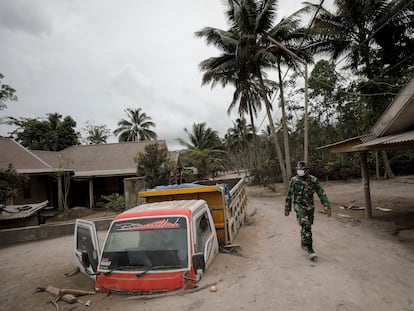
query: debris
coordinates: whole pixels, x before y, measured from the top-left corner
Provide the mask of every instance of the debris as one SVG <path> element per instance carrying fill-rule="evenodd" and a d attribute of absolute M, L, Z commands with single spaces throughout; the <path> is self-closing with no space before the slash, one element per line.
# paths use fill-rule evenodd
<path fill-rule="evenodd" d="M 340 209 L 355 210 L 365 210 L 365 207 L 360 207 L 356 204 L 354 203 L 350 203 L 352 204 L 340 206 Z"/>
<path fill-rule="evenodd" d="M 376 209 L 381 211 L 388 212 L 392 211 L 392 209 L 379 207 L 376 207 Z"/>
<path fill-rule="evenodd" d="M 225 245 L 221 247 L 226 251 L 224 252 L 236 252 L 241 251 L 241 246 L 238 244 L 228 244 L 230 245 Z"/>
<path fill-rule="evenodd" d="M 351 216 L 343 214 L 338 213 L 338 215 L 337 213 L 338 217 L 345 218 L 353 218 Z"/>
<path fill-rule="evenodd" d="M 183 290 L 178 290 L 161 294 L 145 295 L 143 295 L 131 296 L 127 298 L 128 300 L 139 299 L 149 300 L 150 299 L 166 297 L 173 296 L 182 296 L 186 294 L 191 293 L 197 292 L 203 290 L 207 288 L 216 287 L 214 286 L 218 283 L 216 282 L 214 283 L 205 285 L 201 287 L 193 288 L 195 289 Z"/>
<path fill-rule="evenodd" d="M 51 296 L 50 295 L 50 299 L 49 303 L 52 303 L 56 309 L 58 311 L 59 311 L 59 307 L 57 303 L 56 301 L 57 301 L 57 298 L 55 302 Z"/>
<path fill-rule="evenodd" d="M 67 303 L 72 304 L 76 302 L 77 302 L 77 298 L 74 296 L 70 294 L 61 294 L 59 289 L 55 287 L 51 286 L 47 286 L 46 288 L 42 287 L 38 287 L 37 290 L 37 292 L 43 292 L 45 291 L 52 294 L 56 295 L 57 297 L 56 301 L 59 301 L 60 299 Z"/>
<path fill-rule="evenodd" d="M 45 291 L 49 293 L 53 294 L 57 296 L 55 300 L 51 299 L 51 301 L 58 311 L 59 309 L 57 303 L 60 299 L 67 303 L 72 304 L 76 302 L 83 304 L 86 306 L 90 305 L 91 301 L 89 300 L 85 302 L 80 299 L 79 299 L 75 296 L 79 296 L 95 294 L 96 292 L 92 291 L 88 291 L 72 289 L 60 289 L 53 286 L 49 286 L 45 287 L 38 287 L 36 291 L 37 292 L 43 292 Z"/>
<path fill-rule="evenodd" d="M 75 268 L 71 271 L 67 273 L 65 273 L 66 278 L 67 277 L 70 277 L 80 272 L 80 271 L 79 267 L 77 267 Z"/>
<path fill-rule="evenodd" d="M 210 286 L 209 290 L 211 291 L 209 292 L 217 292 L 217 287 L 215 286 Z"/>

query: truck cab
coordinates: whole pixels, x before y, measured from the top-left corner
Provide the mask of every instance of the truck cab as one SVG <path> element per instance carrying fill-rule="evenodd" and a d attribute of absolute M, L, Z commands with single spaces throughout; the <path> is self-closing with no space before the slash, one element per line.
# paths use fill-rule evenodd
<path fill-rule="evenodd" d="M 147 294 L 184 288 L 188 284 L 194 284 L 199 281 L 204 271 L 212 262 L 219 250 L 219 245 L 212 214 L 205 200 L 174 200 L 143 204 L 122 213 L 114 218 L 107 233 L 101 250 L 99 246 L 98 236 L 93 222 L 79 219 L 76 220 L 74 246 L 75 261 L 81 272 L 95 279 L 95 289 L 102 292 L 112 291 L 137 292 Z"/>

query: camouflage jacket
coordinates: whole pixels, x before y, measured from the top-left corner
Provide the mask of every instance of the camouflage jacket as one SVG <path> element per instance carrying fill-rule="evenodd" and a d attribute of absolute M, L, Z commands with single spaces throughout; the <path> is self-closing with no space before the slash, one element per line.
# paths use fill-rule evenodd
<path fill-rule="evenodd" d="M 326 210 L 331 208 L 326 194 L 320 184 L 318 180 L 315 176 L 310 175 L 306 177 L 295 176 L 291 178 L 287 192 L 287 195 L 285 205 L 285 211 L 291 211 L 292 200 L 293 200 L 294 208 L 295 210 L 299 208 L 305 208 L 309 209 L 314 208 L 314 193 L 316 192 L 323 205 Z"/>

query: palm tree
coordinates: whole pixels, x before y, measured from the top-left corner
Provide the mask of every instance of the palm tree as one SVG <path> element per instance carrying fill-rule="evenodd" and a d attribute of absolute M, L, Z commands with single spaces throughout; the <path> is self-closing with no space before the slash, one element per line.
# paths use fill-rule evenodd
<path fill-rule="evenodd" d="M 107 125 L 97 125 L 87 124 L 86 130 L 87 134 L 86 140 L 88 144 L 106 144 L 108 139 L 111 132 L 106 126 Z"/>
<path fill-rule="evenodd" d="M 271 130 L 284 183 L 287 184 L 288 175 L 273 120 L 272 113 L 272 107 L 266 85 L 266 76 L 264 70 L 273 66 L 276 61 L 282 62 L 296 68 L 297 66 L 296 60 L 284 51 L 269 45 L 269 37 L 289 46 L 291 50 L 296 50 L 292 44 L 302 37 L 297 30 L 299 23 L 298 16 L 303 12 L 300 11 L 283 20 L 277 25 L 273 25 L 276 14 L 277 0 L 254 1 L 250 0 L 227 0 L 226 15 L 232 27 L 228 31 L 207 27 L 195 33 L 196 35 L 205 39 L 207 43 L 216 46 L 223 54 L 219 56 L 210 58 L 200 63 L 200 69 L 205 72 L 203 78 L 203 84 L 210 83 L 214 86 L 219 82 L 224 86 L 229 83 L 236 84 L 236 91 L 252 94 L 251 86 L 254 80 L 259 86 L 259 94 L 265 104 L 266 112 Z M 286 163 L 290 163 L 290 159 L 286 159 Z M 286 123 L 286 117 L 281 120 Z"/>
<path fill-rule="evenodd" d="M 344 61 L 356 74 L 365 76 L 369 80 L 362 82 L 360 92 L 374 93 L 374 89 L 378 90 L 378 77 L 386 78 L 393 74 L 399 76 L 405 70 L 414 64 L 412 50 L 414 46 L 414 39 L 408 34 L 413 31 L 413 19 L 414 13 L 412 0 L 375 0 L 371 1 L 355 0 L 335 0 L 335 11 L 329 11 L 328 9 L 307 3 L 307 9 L 319 10 L 319 14 L 316 16 L 313 28 L 313 39 L 309 41 L 306 47 L 310 52 L 328 53 L 334 61 Z M 389 98 L 383 97 L 384 101 L 380 104 L 379 98 L 370 96 L 374 100 L 372 108 L 377 116 L 382 112 L 393 96 Z M 384 92 L 384 83 L 379 88 Z M 393 56 L 387 58 L 387 53 Z M 366 101 L 371 98 L 367 96 Z"/>
<path fill-rule="evenodd" d="M 135 141 L 154 140 L 157 138 L 156 133 L 149 128 L 155 127 L 155 123 L 151 121 L 151 119 L 144 111 L 143 113 L 141 108 L 135 109 L 135 110 L 128 108 L 124 112 L 128 115 L 128 119 L 123 119 L 118 122 L 118 128 L 113 131 L 114 135 L 118 137 L 119 142 Z"/>
<path fill-rule="evenodd" d="M 193 123 L 192 130 L 190 131 L 186 128 L 183 129 L 187 134 L 189 138 L 190 142 L 189 143 L 182 139 L 178 138 L 179 143 L 186 147 L 190 150 L 194 150 L 198 149 L 202 150 L 205 149 L 209 149 L 213 150 L 221 148 L 221 142 L 217 132 L 208 127 L 205 122 L 202 123 Z"/>
<path fill-rule="evenodd" d="M 193 166 L 197 167 L 199 174 L 204 177 L 211 172 L 214 177 L 216 171 L 224 168 L 222 144 L 217 132 L 210 128 L 204 123 L 193 123 L 192 130 L 190 131 L 186 128 L 183 130 L 187 133 L 190 143 L 180 138 L 178 138 L 179 143 L 189 149 L 189 157 Z"/>
<path fill-rule="evenodd" d="M 239 118 L 233 123 L 233 127 L 228 129 L 227 133 L 225 136 L 225 141 L 226 147 L 229 152 L 229 157 L 236 161 L 236 165 L 239 166 L 241 163 L 244 168 L 257 168 L 257 164 L 252 166 L 252 158 L 250 145 L 253 138 L 254 140 L 254 132 L 252 126 L 247 124 L 246 120 L 243 118 Z M 255 152 L 254 157 L 253 156 L 255 163 L 257 160 L 257 153 Z M 254 151 L 258 151 L 255 149 Z"/>

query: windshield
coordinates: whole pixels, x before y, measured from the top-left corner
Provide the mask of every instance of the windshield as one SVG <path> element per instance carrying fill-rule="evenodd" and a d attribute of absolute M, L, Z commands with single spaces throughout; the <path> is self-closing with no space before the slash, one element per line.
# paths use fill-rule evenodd
<path fill-rule="evenodd" d="M 181 268 L 186 268 L 188 265 L 187 223 L 185 217 L 162 217 L 160 218 L 151 218 L 127 220 L 114 223 L 105 242 L 102 257 L 99 269 L 108 271 L 117 270 L 163 270 Z"/>

